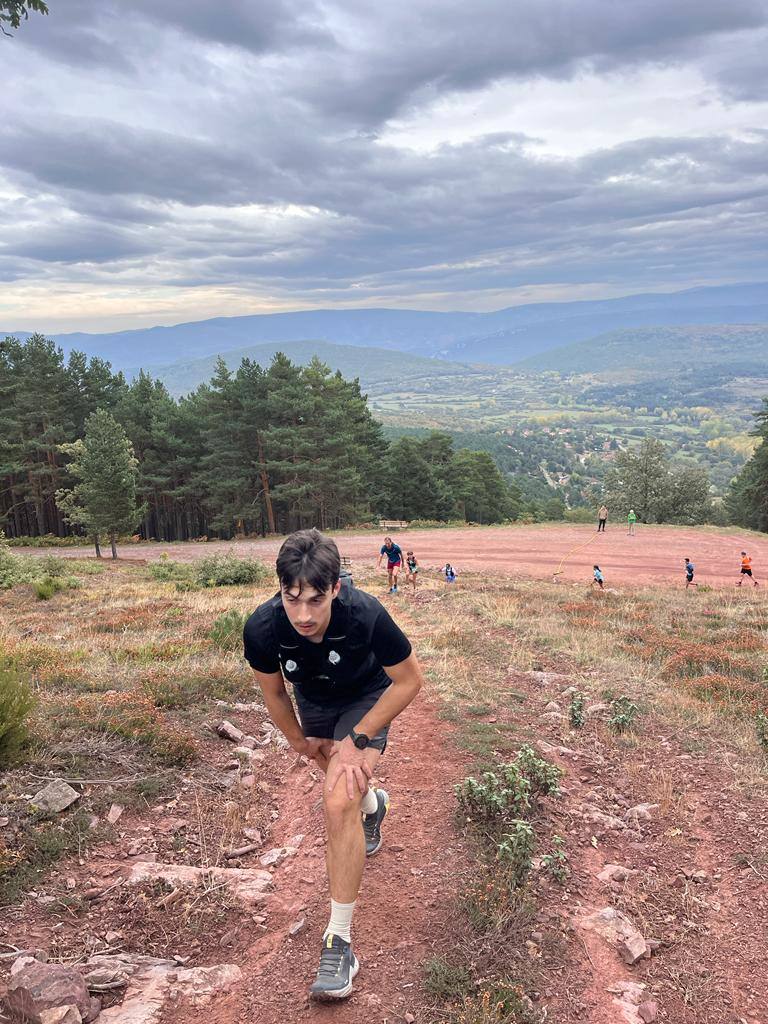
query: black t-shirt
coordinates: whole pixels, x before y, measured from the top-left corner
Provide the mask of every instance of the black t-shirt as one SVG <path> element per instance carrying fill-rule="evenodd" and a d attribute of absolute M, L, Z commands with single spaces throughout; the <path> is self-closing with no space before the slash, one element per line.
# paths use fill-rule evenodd
<path fill-rule="evenodd" d="M 390 682 L 383 666 L 399 664 L 411 654 L 411 644 L 378 599 L 342 582 L 342 588 L 332 603 L 330 622 L 322 641 L 317 644 L 300 635 L 290 624 L 279 593 L 258 607 L 248 619 L 244 628 L 244 656 L 254 670 L 266 673 L 280 672 L 308 699 L 326 701 L 342 700 L 382 688 Z"/>

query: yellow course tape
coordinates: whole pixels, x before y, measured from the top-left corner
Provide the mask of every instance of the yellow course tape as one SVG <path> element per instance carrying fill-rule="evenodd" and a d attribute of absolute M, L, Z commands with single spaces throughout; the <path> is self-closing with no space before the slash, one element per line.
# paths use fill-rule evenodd
<path fill-rule="evenodd" d="M 553 581 L 557 583 L 557 578 L 563 571 L 563 566 L 570 556 L 578 551 L 582 550 L 591 544 L 596 539 L 597 533 L 596 530 L 588 541 L 583 544 L 577 545 L 564 555 L 560 562 L 557 570 L 553 574 Z"/>

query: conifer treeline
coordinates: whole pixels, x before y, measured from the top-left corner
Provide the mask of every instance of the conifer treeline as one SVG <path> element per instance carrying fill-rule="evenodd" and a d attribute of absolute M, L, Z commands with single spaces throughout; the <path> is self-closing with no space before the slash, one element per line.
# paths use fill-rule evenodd
<path fill-rule="evenodd" d="M 421 442 L 387 444 L 356 381 L 348 381 L 317 360 L 301 368 L 279 353 L 267 369 L 245 359 L 233 374 L 220 359 L 212 380 L 177 402 L 162 383 L 143 373 L 130 384 L 106 362 L 74 352 L 66 359 L 53 341 L 36 334 L 25 343 L 10 337 L 0 343 L 0 526 L 10 537 L 71 534 L 54 501 L 56 489 L 72 485 L 60 446 L 81 438 L 87 416 L 98 408 L 108 410 L 125 429 L 139 462 L 138 498 L 149 509 L 140 529 L 142 536 L 167 541 L 245 533 L 286 532 L 307 525 L 336 528 L 377 515 L 445 519 L 457 516 L 481 522 L 499 521 L 511 512 L 510 493 L 493 462 L 483 453 L 452 449 L 450 438 L 440 434 Z"/>

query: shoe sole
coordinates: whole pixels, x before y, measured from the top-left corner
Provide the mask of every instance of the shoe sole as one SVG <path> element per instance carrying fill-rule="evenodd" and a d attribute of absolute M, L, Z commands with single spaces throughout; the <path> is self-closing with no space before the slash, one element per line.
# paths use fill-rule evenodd
<path fill-rule="evenodd" d="M 353 989 L 352 982 L 359 971 L 359 962 L 356 956 L 350 972 L 350 981 L 344 988 L 335 991 L 315 992 L 310 991 L 310 998 L 319 1002 L 332 1001 L 346 998 L 352 993 Z"/>

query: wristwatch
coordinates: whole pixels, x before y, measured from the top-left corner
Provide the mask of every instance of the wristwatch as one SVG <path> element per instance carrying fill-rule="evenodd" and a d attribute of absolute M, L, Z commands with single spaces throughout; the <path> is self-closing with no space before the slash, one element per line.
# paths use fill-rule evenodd
<path fill-rule="evenodd" d="M 352 728 L 349 734 L 356 748 L 363 750 L 367 748 L 370 744 L 371 740 L 366 734 L 356 732 L 354 728 Z"/>

